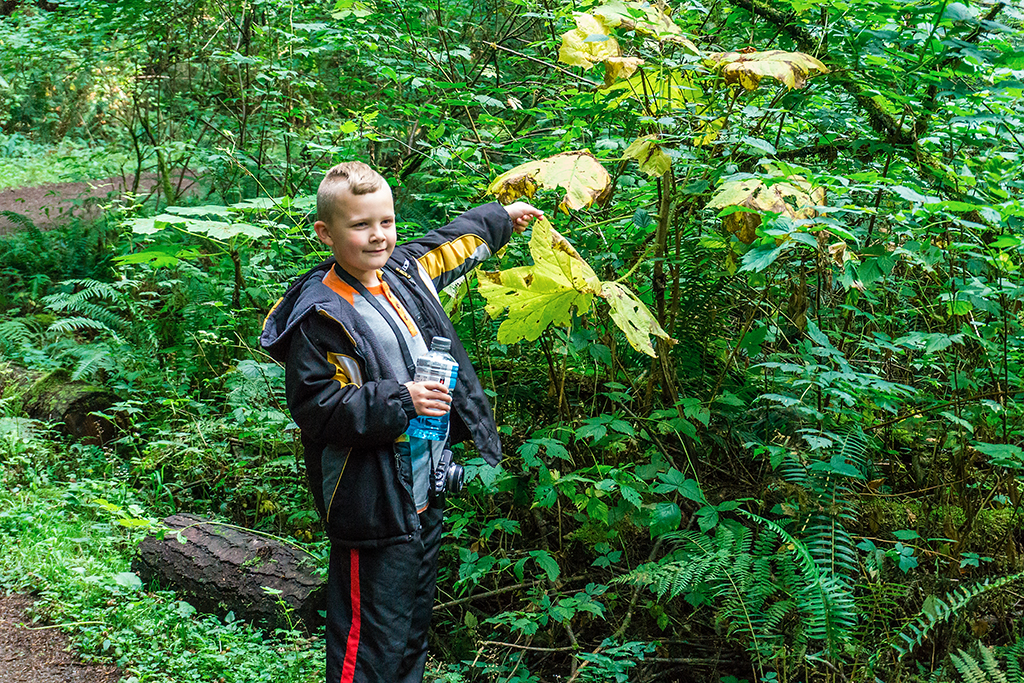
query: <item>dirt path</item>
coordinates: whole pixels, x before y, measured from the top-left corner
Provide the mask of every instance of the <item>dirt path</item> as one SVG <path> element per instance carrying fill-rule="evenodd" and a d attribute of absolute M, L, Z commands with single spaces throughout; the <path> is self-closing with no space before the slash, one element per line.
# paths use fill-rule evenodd
<path fill-rule="evenodd" d="M 131 179 L 110 178 L 89 182 L 66 182 L 0 190 L 0 236 L 21 229 L 18 219 L 3 215 L 4 211 L 14 212 L 28 218 L 39 230 L 45 230 L 68 222 L 72 216 L 87 219 L 97 218 L 101 212 L 101 205 L 107 202 L 111 196 L 117 195 L 131 188 Z M 154 192 L 158 184 L 157 174 L 143 174 L 138 193 L 143 197 Z M 182 192 L 186 193 L 196 188 L 192 179 L 186 178 L 182 186 Z"/>
<path fill-rule="evenodd" d="M 31 619 L 24 618 L 24 611 L 32 605 L 32 600 L 25 596 L 13 595 L 0 598 L 0 683 L 118 683 L 122 673 L 113 667 L 83 664 L 70 652 L 67 637 L 56 628 L 29 630 Z"/>

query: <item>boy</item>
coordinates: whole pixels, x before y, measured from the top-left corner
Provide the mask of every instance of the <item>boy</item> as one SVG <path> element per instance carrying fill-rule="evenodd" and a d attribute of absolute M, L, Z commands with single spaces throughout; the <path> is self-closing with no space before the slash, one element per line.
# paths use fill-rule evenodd
<path fill-rule="evenodd" d="M 408 421 L 418 415 L 439 416 L 451 411 L 449 442 L 456 443 L 472 438 L 482 458 L 495 465 L 502 455 L 493 414 L 469 360 L 437 298 L 437 291 L 491 255 L 542 212 L 525 203 L 483 205 L 463 214 L 452 223 L 396 248 L 395 215 L 391 191 L 382 176 L 360 162 L 347 162 L 330 169 L 318 189 L 316 234 L 335 256 L 295 281 L 267 317 L 260 344 L 285 367 L 288 408 L 301 430 L 307 470 L 314 498 L 331 541 L 328 587 L 327 682 L 421 682 L 425 670 L 427 637 L 435 587 L 443 510 L 429 498 L 430 471 L 445 444 L 406 437 Z M 428 349 L 434 335 L 451 339 L 451 351 L 460 366 L 454 393 L 438 382 L 414 383 L 412 363 Z"/>

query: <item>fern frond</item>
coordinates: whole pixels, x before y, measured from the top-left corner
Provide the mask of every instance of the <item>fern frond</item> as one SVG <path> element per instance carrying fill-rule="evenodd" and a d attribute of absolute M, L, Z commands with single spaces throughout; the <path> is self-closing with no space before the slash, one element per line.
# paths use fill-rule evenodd
<path fill-rule="evenodd" d="M 962 586 L 947 594 L 944 599 L 935 599 L 931 604 L 929 609 L 924 611 L 901 629 L 890 643 L 890 647 L 898 653 L 898 658 L 904 657 L 923 643 L 938 626 L 945 623 L 962 610 L 977 597 L 1024 578 L 1024 571 L 1013 575 L 989 579 L 969 587 Z"/>
<path fill-rule="evenodd" d="M 955 668 L 967 683 L 1008 683 L 1007 678 L 1002 672 L 990 648 L 979 645 L 980 659 L 959 648 L 958 653 L 950 653 L 949 657 Z"/>
<path fill-rule="evenodd" d="M 52 333 L 66 334 L 83 330 L 94 330 L 106 332 L 114 334 L 114 331 L 104 323 L 98 320 L 92 318 L 76 316 L 57 320 L 48 327 L 47 332 Z"/>
<path fill-rule="evenodd" d="M 31 232 L 40 233 L 39 229 L 29 217 L 23 214 L 9 210 L 2 210 L 0 214 L 12 222 L 26 230 Z"/>
<path fill-rule="evenodd" d="M 1024 683 L 1024 638 L 1020 638 L 1016 643 L 1005 648 L 1007 656 L 1007 675 L 1009 683 Z"/>
<path fill-rule="evenodd" d="M 21 320 L 16 319 L 0 322 L 0 346 L 5 346 L 11 348 L 20 348 L 31 344 L 33 340 L 33 335 L 32 330 Z"/>
<path fill-rule="evenodd" d="M 116 363 L 110 348 L 105 344 L 96 344 L 86 347 L 80 357 L 77 365 L 71 376 L 72 381 L 91 377 L 99 370 L 112 370 Z"/>
<path fill-rule="evenodd" d="M 739 508 L 739 513 L 768 528 L 789 544 L 805 583 L 805 587 L 796 594 L 801 610 L 809 615 L 807 623 L 807 633 L 810 638 L 824 641 L 827 651 L 838 651 L 849 639 L 857 621 L 857 617 L 851 588 L 839 577 L 822 572 L 818 564 L 805 545 L 776 523 Z"/>

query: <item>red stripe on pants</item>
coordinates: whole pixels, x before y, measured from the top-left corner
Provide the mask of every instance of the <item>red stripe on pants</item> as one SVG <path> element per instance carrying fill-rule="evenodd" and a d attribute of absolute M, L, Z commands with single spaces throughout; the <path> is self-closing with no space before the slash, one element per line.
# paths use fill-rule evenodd
<path fill-rule="evenodd" d="M 352 617 L 346 647 L 346 653 L 342 670 L 341 683 L 352 683 L 355 671 L 357 653 L 359 644 L 361 614 L 360 613 L 359 559 L 358 548 L 352 548 L 350 552 L 350 578 L 351 592 L 350 596 Z"/>

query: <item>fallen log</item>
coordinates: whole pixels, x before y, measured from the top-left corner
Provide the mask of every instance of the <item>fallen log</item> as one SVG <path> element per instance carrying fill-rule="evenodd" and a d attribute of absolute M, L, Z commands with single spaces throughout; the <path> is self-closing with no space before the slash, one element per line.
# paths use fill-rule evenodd
<path fill-rule="evenodd" d="M 119 400 L 113 392 L 103 387 L 72 379 L 67 371 L 59 370 L 44 374 L 30 371 L 7 364 L 0 364 L 0 397 L 17 396 L 21 403 L 22 411 L 27 417 L 54 425 L 72 437 L 97 445 L 102 445 L 113 439 L 116 430 L 113 422 L 95 414 L 106 410 Z"/>
<path fill-rule="evenodd" d="M 164 522 L 171 530 L 161 538 L 149 536 L 141 543 L 132 568 L 146 583 L 155 581 L 159 586 L 176 590 L 191 604 L 201 611 L 222 614 L 230 611 L 240 618 L 270 627 L 284 627 L 299 621 L 310 631 L 325 622 L 318 612 L 325 609 L 326 581 L 316 573 L 316 559 L 305 551 L 251 531 L 221 524 L 188 513 L 167 517 Z M 188 541 L 183 545 L 178 539 L 179 535 Z"/>

